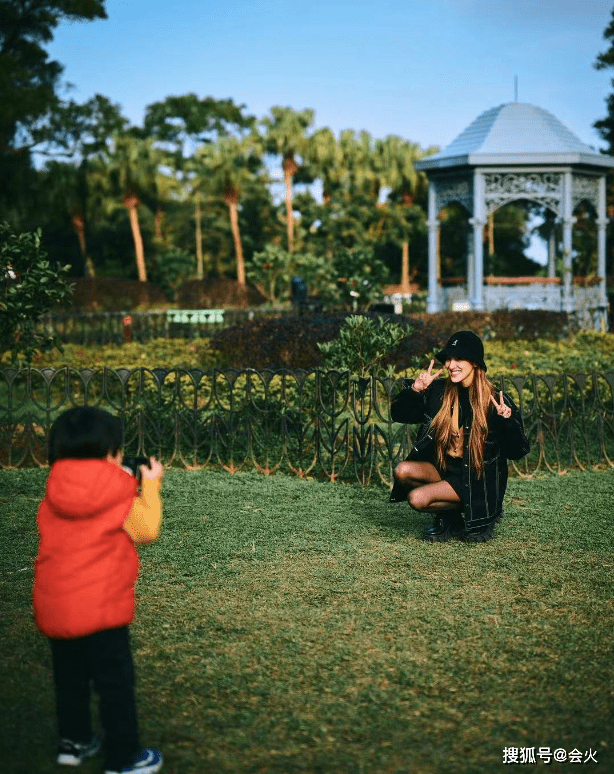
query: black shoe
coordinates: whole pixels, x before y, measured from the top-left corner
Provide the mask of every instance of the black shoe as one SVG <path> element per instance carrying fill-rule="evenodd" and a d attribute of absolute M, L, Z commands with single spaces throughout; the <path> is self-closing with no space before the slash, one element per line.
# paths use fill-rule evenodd
<path fill-rule="evenodd" d="M 426 542 L 446 542 L 451 539 L 457 537 L 463 528 L 462 518 L 459 511 L 445 513 L 447 512 L 434 514 L 434 522 L 432 526 L 426 530 L 423 537 Z"/>
<path fill-rule="evenodd" d="M 59 765 L 74 766 L 78 766 L 88 757 L 96 755 L 100 749 L 101 745 L 100 739 L 95 734 L 89 742 L 80 743 L 65 739 L 61 739 L 59 744 L 56 761 Z"/>
<path fill-rule="evenodd" d="M 435 518 L 433 526 L 427 529 L 424 534 L 424 540 L 428 542 L 446 542 L 452 538 L 452 531 L 450 522 L 443 517 L 440 516 Z"/>

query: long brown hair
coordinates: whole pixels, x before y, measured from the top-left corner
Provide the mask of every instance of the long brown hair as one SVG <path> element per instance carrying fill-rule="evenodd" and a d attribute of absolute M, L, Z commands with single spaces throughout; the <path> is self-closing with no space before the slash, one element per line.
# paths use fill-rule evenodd
<path fill-rule="evenodd" d="M 473 381 L 469 387 L 469 399 L 473 412 L 473 419 L 470 432 L 469 442 L 470 464 L 476 471 L 478 478 L 482 476 L 483 466 L 484 446 L 488 432 L 487 417 L 490 404 L 490 397 L 496 393 L 494 387 L 487 377 L 485 371 L 480 368 L 475 368 Z M 452 414 L 454 401 L 458 399 L 458 386 L 447 378 L 441 408 L 430 424 L 434 431 L 437 461 L 441 467 L 445 469 L 445 454 L 452 440 L 453 426 L 453 419 Z"/>

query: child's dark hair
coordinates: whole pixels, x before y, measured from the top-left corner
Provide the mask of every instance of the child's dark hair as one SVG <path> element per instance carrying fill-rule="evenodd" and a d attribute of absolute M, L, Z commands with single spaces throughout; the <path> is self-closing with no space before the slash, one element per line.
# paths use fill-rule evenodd
<path fill-rule="evenodd" d="M 123 434 L 120 420 L 106 411 L 97 407 L 88 406 L 70 408 L 61 414 L 53 423 L 49 433 L 48 458 L 50 466 L 59 459 L 76 458 L 80 459 L 89 458 L 105 458 L 109 452 L 114 455 L 123 447 Z"/>

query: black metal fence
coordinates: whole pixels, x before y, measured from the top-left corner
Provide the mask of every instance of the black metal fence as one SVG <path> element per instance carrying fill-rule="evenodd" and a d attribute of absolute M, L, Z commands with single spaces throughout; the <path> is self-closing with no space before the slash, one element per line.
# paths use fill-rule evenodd
<path fill-rule="evenodd" d="M 402 379 L 356 379 L 347 373 L 314 371 L 199 370 L 178 368 L 78 370 L 66 367 L 54 368 L 0 369 L 0 465 L 7 467 L 40 466 L 46 465 L 46 440 L 51 423 L 60 412 L 74 405 L 90 404 L 102 406 L 121 417 L 124 427 L 127 453 L 153 455 L 165 463 L 188 467 L 220 467 L 231 472 L 253 468 L 266 474 L 281 471 L 307 477 L 390 483 L 394 466 L 408 454 L 417 428 L 391 422 L 389 407 L 392 398 L 402 386 Z M 594 466 L 614 466 L 614 372 L 603 373 L 502 377 L 495 382 L 512 395 L 521 408 L 532 449 L 526 458 L 512 464 L 512 472 L 522 475 Z"/>
<path fill-rule="evenodd" d="M 202 309 L 194 310 L 172 309 L 157 311 L 48 314 L 41 317 L 38 322 L 38 329 L 57 336 L 64 343 L 71 343 L 83 345 L 92 344 L 123 343 L 129 341 L 145 342 L 155 338 L 196 338 L 210 336 L 218 329 L 255 319 L 275 317 L 290 314 L 296 314 L 296 310 L 266 308 L 265 309 Z"/>

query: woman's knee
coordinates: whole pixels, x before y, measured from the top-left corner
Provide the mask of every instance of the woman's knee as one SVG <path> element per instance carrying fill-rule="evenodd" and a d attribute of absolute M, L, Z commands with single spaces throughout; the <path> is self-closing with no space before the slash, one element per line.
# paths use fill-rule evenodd
<path fill-rule="evenodd" d="M 394 475 L 397 480 L 401 482 L 408 483 L 416 479 L 416 472 L 414 463 L 407 461 L 403 461 L 398 464 L 394 471 Z"/>
<path fill-rule="evenodd" d="M 412 508 L 419 511 L 424 510 L 430 503 L 430 499 L 423 490 L 423 487 L 419 487 L 414 489 L 409 493 L 408 500 L 409 503 Z"/>

